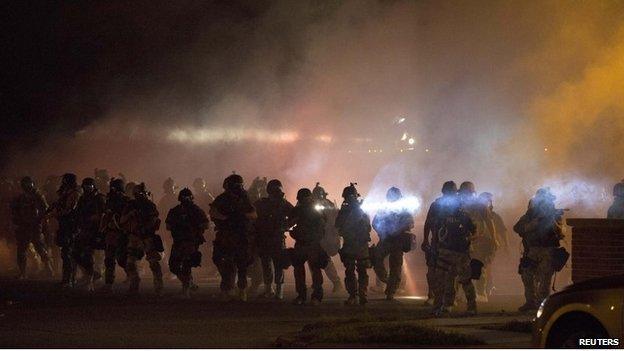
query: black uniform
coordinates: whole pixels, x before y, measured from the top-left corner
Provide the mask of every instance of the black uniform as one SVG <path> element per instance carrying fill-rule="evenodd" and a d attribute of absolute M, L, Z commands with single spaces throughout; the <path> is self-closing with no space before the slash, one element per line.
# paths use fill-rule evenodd
<path fill-rule="evenodd" d="M 280 255 L 285 246 L 285 233 L 288 228 L 288 218 L 294 206 L 284 198 L 270 195 L 255 202 L 254 206 L 256 209 L 258 216 L 254 226 L 255 231 L 254 241 L 255 247 L 261 259 L 262 264 L 263 276 L 265 286 L 270 286 L 273 282 L 273 277 L 276 285 L 282 285 L 284 280 L 283 275 L 283 271 L 279 264 L 280 260 Z"/>
<path fill-rule="evenodd" d="M 76 207 L 76 212 L 78 227 L 78 233 L 73 251 L 73 257 L 77 264 L 83 268 L 88 278 L 92 278 L 94 273 L 94 261 L 93 259 L 94 247 L 99 234 L 102 217 L 104 213 L 106 203 L 105 196 L 95 190 L 90 193 L 84 193 L 80 198 Z"/>
<path fill-rule="evenodd" d="M 216 235 L 214 243 L 213 256 L 213 261 L 219 270 L 221 277 L 221 282 L 220 287 L 223 292 L 227 292 L 233 289 L 236 281 L 236 276 L 238 276 L 237 284 L 238 288 L 242 290 L 247 287 L 247 269 L 250 263 L 249 244 L 249 235 L 251 231 L 252 222 L 246 215 L 254 211 L 254 209 L 245 191 L 238 193 L 231 191 L 226 191 L 217 197 L 210 207 L 227 217 L 224 219 L 219 219 L 213 218 L 216 228 Z"/>
<path fill-rule="evenodd" d="M 105 284 L 109 286 L 113 284 L 115 279 L 115 274 L 116 262 L 121 267 L 125 269 L 127 258 L 127 251 L 128 233 L 120 225 L 120 219 L 124 210 L 129 204 L 132 199 L 121 192 L 114 191 L 108 193 L 105 206 L 105 210 L 101 229 L 104 233 L 105 237 Z"/>
<path fill-rule="evenodd" d="M 12 216 L 13 223 L 15 226 L 15 237 L 17 245 L 17 264 L 22 276 L 26 273 L 26 252 L 29 244 L 32 244 L 44 263 L 49 266 L 49 260 L 43 234 L 43 224 L 48 206 L 42 194 L 35 190 L 21 193 L 11 204 Z"/>
<path fill-rule="evenodd" d="M 340 235 L 343 239 L 343 243 L 340 253 L 341 260 L 345 266 L 345 286 L 349 294 L 352 298 L 358 294 L 361 303 L 366 302 L 368 283 L 368 278 L 367 269 L 371 267 L 371 263 L 368 244 L 371 240 L 370 233 L 371 229 L 370 220 L 367 214 L 363 212 L 358 202 L 350 203 L 346 202 L 342 204 L 336 219 L 335 225 Z M 356 268 L 357 270 L 357 280 L 356 277 Z"/>
<path fill-rule="evenodd" d="M 327 265 L 329 258 L 325 251 L 321 248 L 321 241 L 324 236 L 325 218 L 322 212 L 316 209 L 313 202 L 308 203 L 298 204 L 293 210 L 291 216 L 291 223 L 297 224 L 291 232 L 291 234 L 295 242 L 293 262 L 296 288 L 299 298 L 305 301 L 307 297 L 306 277 L 304 264 L 307 262 L 312 275 L 312 299 L 321 301 L 323 297 L 323 289 L 322 285 L 323 281 L 322 270 Z"/>
<path fill-rule="evenodd" d="M 376 214 L 373 220 L 372 226 L 379 235 L 379 243 L 377 244 L 375 256 L 375 272 L 381 281 L 387 284 L 385 292 L 387 296 L 393 296 L 398 288 L 401 280 L 401 272 L 403 261 L 403 255 L 402 244 L 400 234 L 407 232 L 414 226 L 413 217 L 409 212 L 405 211 L 398 212 L 387 210 L 383 210 Z M 389 274 L 384 265 L 384 258 L 389 255 Z"/>
<path fill-rule="evenodd" d="M 205 242 L 203 234 L 207 227 L 209 222 L 205 212 L 194 203 L 190 202 L 180 204 L 173 208 L 169 211 L 166 220 L 167 229 L 171 231 L 173 243 L 169 260 L 169 268 L 172 273 L 176 275 L 181 282 L 185 292 L 188 289 L 191 281 L 191 271 L 192 267 L 198 267 L 201 263 L 201 257 L 199 253 L 199 246 Z"/>

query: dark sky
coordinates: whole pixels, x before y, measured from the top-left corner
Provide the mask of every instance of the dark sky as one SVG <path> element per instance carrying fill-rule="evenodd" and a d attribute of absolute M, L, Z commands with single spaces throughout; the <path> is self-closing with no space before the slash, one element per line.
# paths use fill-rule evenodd
<path fill-rule="evenodd" d="M 244 56 L 246 49 L 245 30 L 230 31 L 232 27 L 253 29 L 254 21 L 268 9 L 266 1 L 115 1 L 101 2 L 42 2 L 16 1 L 4 4 L 5 29 L 3 33 L 4 78 L 2 119 L 5 124 L 0 131 L 3 145 L 34 145 L 43 137 L 53 134 L 70 134 L 102 115 L 110 99 L 129 94 L 148 94 L 153 86 L 184 84 L 186 88 L 178 90 L 177 98 L 192 104 L 199 92 L 210 97 L 210 86 L 193 87 L 192 73 L 176 64 L 177 58 L 195 41 L 198 32 L 204 34 L 211 27 L 212 40 L 204 42 L 206 54 Z M 227 77 L 234 79 L 240 66 L 230 59 L 228 66 L 221 69 L 220 84 L 229 84 Z M 232 41 L 239 44 L 231 49 Z"/>

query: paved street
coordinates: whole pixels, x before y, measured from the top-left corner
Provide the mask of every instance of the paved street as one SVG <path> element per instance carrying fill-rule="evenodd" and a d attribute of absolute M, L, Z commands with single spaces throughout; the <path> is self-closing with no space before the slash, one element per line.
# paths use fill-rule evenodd
<path fill-rule="evenodd" d="M 338 319 L 365 318 L 392 318 L 431 325 L 478 336 L 491 345 L 520 347 L 529 345 L 530 334 L 501 332 L 481 328 L 486 325 L 501 324 L 511 320 L 528 320 L 530 316 L 501 311 L 512 311 L 517 305 L 518 297 L 496 296 L 492 302 L 480 305 L 481 316 L 471 318 L 430 319 L 428 308 L 422 306 L 422 299 L 416 297 L 402 298 L 395 302 L 385 302 L 380 295 L 372 295 L 370 304 L 364 308 L 358 306 L 348 307 L 343 305 L 344 295 L 333 296 L 330 292 L 321 306 L 294 306 L 287 302 L 295 296 L 290 285 L 285 302 L 253 300 L 247 303 L 235 302 L 220 302 L 216 297 L 217 285 L 212 282 L 200 282 L 200 289 L 191 301 L 177 298 L 178 286 L 171 284 L 160 298 L 146 289 L 140 297 L 124 297 L 121 284 L 113 295 L 91 294 L 81 290 L 63 291 L 52 282 L 17 281 L 5 279 L 0 281 L 2 303 L 0 307 L 0 347 L 53 347 L 57 348 L 130 347 L 152 348 L 159 347 L 272 347 L 279 336 L 293 335 L 308 323 Z M 147 286 L 149 280 L 145 279 L 142 284 Z"/>

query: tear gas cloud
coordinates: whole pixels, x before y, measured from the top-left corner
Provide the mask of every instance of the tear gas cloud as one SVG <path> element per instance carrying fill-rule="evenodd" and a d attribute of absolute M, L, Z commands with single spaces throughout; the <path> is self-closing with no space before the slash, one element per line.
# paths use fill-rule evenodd
<path fill-rule="evenodd" d="M 154 32 L 145 32 L 147 40 L 165 35 L 178 14 L 194 13 L 189 36 L 145 59 L 158 61 L 145 72 L 113 79 L 98 70 L 88 85 L 101 107 L 68 137 L 51 132 L 27 149 L 14 142 L 2 174 L 15 177 L 30 172 L 38 177 L 72 171 L 86 177 L 96 167 L 146 181 L 158 195 L 161 182 L 170 175 L 181 185 L 190 184 L 195 177 L 205 176 L 213 192 L 219 191 L 221 179 L 235 170 L 248 180 L 258 175 L 281 179 L 290 200 L 298 189 L 320 181 L 336 201 L 343 187 L 355 181 L 371 209 L 382 201 L 389 186 L 399 186 L 420 219 L 445 180 L 472 180 L 479 190 L 494 193 L 495 208 L 510 222 L 518 217 L 538 187 L 549 186 L 558 197 L 558 207 L 571 207 L 575 215 L 603 216 L 609 203 L 611 185 L 624 177 L 619 157 L 624 151 L 624 24 L 624 3 L 617 1 L 483 1 L 478 3 L 455 1 L 310 1 L 234 2 L 250 14 L 243 19 L 206 20 L 202 16 L 202 2 L 186 1 L 156 16 L 148 11 L 142 18 Z M 168 23 L 160 33 L 158 20 Z"/>

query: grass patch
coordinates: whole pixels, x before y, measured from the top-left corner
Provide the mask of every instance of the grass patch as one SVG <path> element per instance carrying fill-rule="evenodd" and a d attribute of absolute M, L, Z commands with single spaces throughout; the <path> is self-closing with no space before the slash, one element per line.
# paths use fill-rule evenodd
<path fill-rule="evenodd" d="M 522 333 L 532 333 L 533 327 L 533 321 L 525 321 L 513 320 L 501 325 L 490 326 L 484 327 L 485 329 L 505 331 L 515 332 Z"/>
<path fill-rule="evenodd" d="M 307 344 L 317 344 L 321 343 L 336 344 L 378 344 L 399 345 L 432 346 L 475 345 L 484 345 L 483 340 L 468 335 L 440 330 L 436 328 L 424 326 L 415 321 L 407 321 L 359 319 L 353 319 L 344 321 L 322 322 L 306 325 L 298 335 L 298 339 Z"/>

